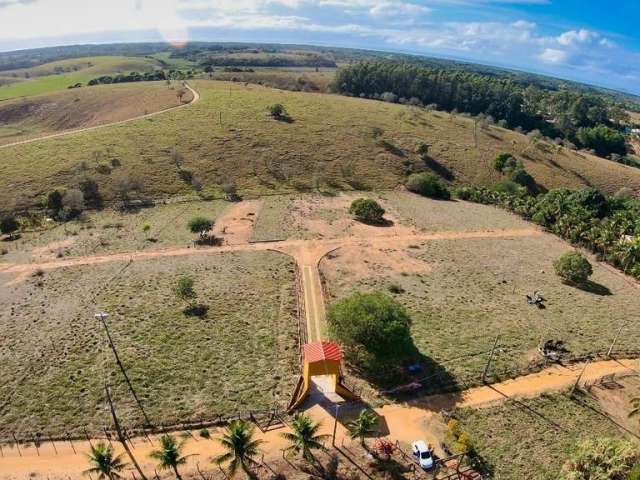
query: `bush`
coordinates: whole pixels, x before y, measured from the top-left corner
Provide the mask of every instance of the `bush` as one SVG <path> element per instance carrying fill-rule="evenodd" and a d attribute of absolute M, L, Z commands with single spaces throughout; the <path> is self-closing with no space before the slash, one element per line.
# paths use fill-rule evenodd
<path fill-rule="evenodd" d="M 525 187 L 530 191 L 534 191 L 536 183 L 533 177 L 522 167 L 518 167 L 510 174 L 510 180 L 515 183 L 521 186 Z"/>
<path fill-rule="evenodd" d="M 176 296 L 181 300 L 190 300 L 195 298 L 196 294 L 194 288 L 195 281 L 191 277 L 187 276 L 183 276 L 178 279 L 175 289 Z"/>
<path fill-rule="evenodd" d="M 63 208 L 63 204 L 62 200 L 64 195 L 58 190 L 54 190 L 48 194 L 47 199 L 47 209 L 51 211 L 55 216 Z"/>
<path fill-rule="evenodd" d="M 594 150 L 597 155 L 605 157 L 612 153 L 616 153 L 622 155 L 626 154 L 626 141 L 624 135 L 616 130 L 602 125 L 591 128 L 580 128 L 577 133 L 576 137 L 581 147 Z"/>
<path fill-rule="evenodd" d="M 191 219 L 188 223 L 189 230 L 193 233 L 198 233 L 209 230 L 213 227 L 214 223 L 213 221 L 205 217 L 201 216 L 196 216 Z"/>
<path fill-rule="evenodd" d="M 268 107 L 268 112 L 271 117 L 278 119 L 287 118 L 288 114 L 284 106 L 283 105 L 278 103 L 279 104 L 274 104 Z"/>
<path fill-rule="evenodd" d="M 12 215 L 8 215 L 0 218 L 0 232 L 9 236 L 9 238 L 13 238 L 14 232 L 18 230 L 19 226 L 16 217 Z"/>
<path fill-rule="evenodd" d="M 505 180 L 498 182 L 493 186 L 493 190 L 497 192 L 511 194 L 517 194 L 523 190 L 522 186 L 515 182 L 510 180 Z"/>
<path fill-rule="evenodd" d="M 383 216 L 385 211 L 375 200 L 367 198 L 360 198 L 353 201 L 349 209 L 349 213 L 355 216 L 356 219 L 364 223 L 373 224 L 379 224 L 383 222 Z"/>
<path fill-rule="evenodd" d="M 567 283 L 577 285 L 584 284 L 593 272 L 592 266 L 584 256 L 578 252 L 574 251 L 563 254 L 561 257 L 554 262 L 554 268 L 557 275 Z"/>
<path fill-rule="evenodd" d="M 84 178 L 79 184 L 79 189 L 83 195 L 85 204 L 90 208 L 101 208 L 103 202 L 102 197 L 99 191 L 99 187 L 96 181 L 90 178 Z"/>
<path fill-rule="evenodd" d="M 211 437 L 211 435 L 208 429 L 206 428 L 202 428 L 199 432 L 200 437 L 206 439 L 212 438 Z"/>
<path fill-rule="evenodd" d="M 628 440 L 613 438 L 599 438 L 595 440 L 584 441 L 578 445 L 572 457 L 564 466 L 559 478 L 563 480 L 593 480 L 597 479 L 618 480 L 629 480 L 631 471 L 636 469 L 640 456 L 636 445 Z"/>
<path fill-rule="evenodd" d="M 500 172 L 511 171 L 515 169 L 517 165 L 517 161 L 511 154 L 507 153 L 498 154 L 494 160 L 494 168 Z"/>
<path fill-rule="evenodd" d="M 202 318 L 205 317 L 208 312 L 209 308 L 207 305 L 199 303 L 195 304 L 191 304 L 184 308 L 183 311 L 184 315 L 189 316 Z"/>
<path fill-rule="evenodd" d="M 450 192 L 446 185 L 433 175 L 428 173 L 418 173 L 410 175 L 406 182 L 406 186 L 409 191 L 428 197 L 447 200 L 450 199 Z"/>
<path fill-rule="evenodd" d="M 411 320 L 404 307 L 388 296 L 380 292 L 370 293 L 356 293 L 338 301 L 330 306 L 328 313 L 328 328 L 330 336 L 334 338 L 347 347 L 354 349 L 362 349 L 380 359 L 403 357 L 413 352 L 413 344 L 410 333 Z"/>

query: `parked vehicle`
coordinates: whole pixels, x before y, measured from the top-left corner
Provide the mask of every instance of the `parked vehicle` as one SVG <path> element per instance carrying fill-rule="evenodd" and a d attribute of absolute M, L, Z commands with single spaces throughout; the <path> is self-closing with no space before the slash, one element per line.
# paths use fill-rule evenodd
<path fill-rule="evenodd" d="M 432 449 L 422 440 L 419 440 L 412 443 L 412 450 L 413 454 L 417 459 L 421 467 L 425 470 L 431 470 L 434 466 L 434 461 Z"/>

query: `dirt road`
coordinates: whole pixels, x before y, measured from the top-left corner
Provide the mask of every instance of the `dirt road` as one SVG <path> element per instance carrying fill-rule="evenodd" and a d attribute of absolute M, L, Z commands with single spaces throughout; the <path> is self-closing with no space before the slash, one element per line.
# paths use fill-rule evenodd
<path fill-rule="evenodd" d="M 200 101 L 200 96 L 198 92 L 187 84 L 184 86 L 192 93 L 193 97 L 191 101 L 187 103 L 173 107 L 119 121 L 100 125 L 78 129 L 64 131 L 39 137 L 15 142 L 3 145 L 0 145 L 0 149 L 26 144 L 32 143 L 44 140 L 52 139 L 65 136 L 119 125 L 134 121 L 152 117 L 174 110 L 186 107 Z"/>
<path fill-rule="evenodd" d="M 493 385 L 474 388 L 458 393 L 426 397 L 402 404 L 391 404 L 375 409 L 381 417 L 389 432 L 388 437 L 405 445 L 419 437 L 438 446 L 437 427 L 440 411 L 458 406 L 480 408 L 513 398 L 535 397 L 543 393 L 562 391 L 569 388 L 575 383 L 583 369 L 584 364 L 576 364 L 568 367 L 554 366 L 540 372 Z M 0 479 L 35 478 L 80 478 L 82 471 L 88 467 L 85 454 L 89 449 L 88 442 L 74 441 L 73 446 L 68 442 L 55 442 L 55 448 L 50 442 L 43 442 L 38 451 L 32 446 L 19 448 L 3 446 L 3 454 L 0 458 Z M 213 440 L 207 440 L 198 436 L 198 432 L 191 432 L 185 453 L 194 455 L 183 468 L 184 473 L 196 473 L 196 466 L 205 471 L 213 472 L 209 458 L 221 452 L 219 444 Z M 610 360 L 588 364 L 580 383 L 591 382 L 610 374 L 627 374 L 640 368 L 640 360 Z M 266 443 L 262 446 L 266 462 L 278 460 L 286 443 L 280 434 L 286 429 L 279 429 L 264 433 L 257 432 L 257 437 Z M 152 445 L 144 438 L 133 439 L 133 452 L 145 471 L 153 472 L 155 465 L 147 456 L 158 444 L 157 437 L 151 437 Z M 307 412 L 314 420 L 322 422 L 322 433 L 331 434 L 334 421 L 331 414 L 319 405 L 313 405 Z M 347 430 L 342 423 L 338 423 L 337 442 L 348 441 Z M 218 437 L 222 431 L 218 429 L 211 429 L 212 437 Z M 115 441 L 114 446 L 120 451 Z"/>

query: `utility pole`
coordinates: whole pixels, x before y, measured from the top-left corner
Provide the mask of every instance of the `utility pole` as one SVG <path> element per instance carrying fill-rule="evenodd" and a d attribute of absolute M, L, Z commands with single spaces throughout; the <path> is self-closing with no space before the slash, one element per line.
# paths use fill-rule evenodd
<path fill-rule="evenodd" d="M 591 360 L 588 360 L 585 364 L 575 383 L 572 388 L 571 393 L 570 391 L 570 396 L 573 396 L 578 387 L 581 380 Z"/>
<path fill-rule="evenodd" d="M 140 475 L 142 480 L 147 480 L 147 479 L 132 453 L 127 443 L 122 431 L 112 400 L 109 386 L 105 382 L 105 389 L 106 395 L 110 408 L 111 414 L 118 438 L 129 457 L 132 463 Z"/>
<path fill-rule="evenodd" d="M 337 403 L 336 406 L 334 421 L 333 431 L 332 438 L 332 447 L 336 449 L 336 438 L 338 419 L 340 407 L 340 403 Z"/>
<path fill-rule="evenodd" d="M 486 378 L 489 371 L 490 367 L 492 361 L 498 344 L 499 336 L 498 334 L 495 339 L 493 346 L 491 350 L 490 355 L 484 369 L 482 376 L 482 382 L 486 384 Z"/>
<path fill-rule="evenodd" d="M 614 339 L 607 353 L 607 357 L 611 358 L 612 353 L 614 348 L 621 333 L 626 324 L 622 324 L 614 338 Z"/>

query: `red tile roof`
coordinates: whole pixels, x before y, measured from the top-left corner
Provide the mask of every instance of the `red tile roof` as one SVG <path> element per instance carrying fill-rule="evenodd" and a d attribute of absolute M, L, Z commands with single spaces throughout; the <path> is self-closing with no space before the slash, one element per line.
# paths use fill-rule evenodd
<path fill-rule="evenodd" d="M 342 361 L 342 353 L 340 347 L 334 342 L 320 341 L 322 342 L 317 342 L 309 343 L 304 345 L 304 354 L 306 362 L 311 363 L 327 360 Z"/>

